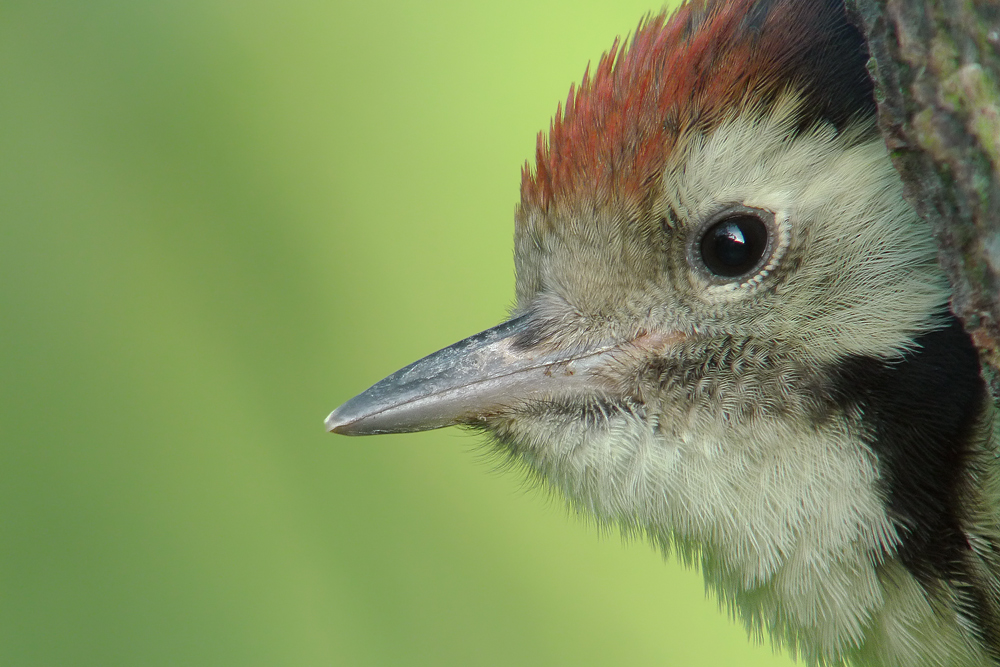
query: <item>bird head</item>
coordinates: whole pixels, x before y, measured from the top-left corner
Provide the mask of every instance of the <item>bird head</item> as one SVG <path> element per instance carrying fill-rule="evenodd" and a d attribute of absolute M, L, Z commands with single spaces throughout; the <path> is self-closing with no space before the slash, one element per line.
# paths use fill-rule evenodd
<path fill-rule="evenodd" d="M 563 493 L 572 505 L 701 561 L 708 581 L 742 616 L 752 633 L 765 629 L 814 661 L 837 661 L 853 655 L 882 655 L 871 641 L 872 627 L 909 623 L 914 634 L 940 624 L 933 604 L 913 602 L 924 584 L 897 555 L 909 548 L 916 519 L 907 514 L 908 483 L 887 444 L 901 439 L 893 429 L 914 428 L 913 442 L 947 440 L 982 411 L 974 352 L 947 316 L 948 290 L 929 230 L 902 198 L 902 185 L 875 126 L 875 105 L 864 40 L 839 1 L 728 0 L 713 4 L 695 1 L 643 20 L 627 44 L 616 42 L 556 112 L 548 133 L 539 135 L 535 163 L 524 167 L 515 224 L 516 303 L 508 320 L 401 369 L 332 412 L 328 430 L 348 435 L 402 432 L 465 424 L 487 432 L 493 447 Z M 962 348 L 956 360 L 934 358 L 933 363 L 961 370 L 964 412 L 929 435 L 892 402 L 894 382 L 922 383 L 924 376 L 891 374 L 941 345 Z M 948 630 L 926 656 L 974 656 L 960 628 Z M 945 504 L 960 491 L 957 483 L 918 502 Z M 899 655 L 921 662 L 924 653 L 893 649 Z M 921 394 L 911 412 L 934 400 Z"/>

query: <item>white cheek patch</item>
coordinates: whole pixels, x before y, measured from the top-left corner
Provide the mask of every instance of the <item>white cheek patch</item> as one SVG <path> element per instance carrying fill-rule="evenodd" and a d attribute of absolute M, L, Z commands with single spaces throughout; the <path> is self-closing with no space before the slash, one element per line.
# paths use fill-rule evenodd
<path fill-rule="evenodd" d="M 685 225 L 696 225 L 724 205 L 736 204 L 775 212 L 778 233 L 774 255 L 762 271 L 739 282 L 713 285 L 695 276 L 691 297 L 710 311 L 774 288 L 753 317 L 754 330 L 741 333 L 802 342 L 819 363 L 849 354 L 895 356 L 906 350 L 915 336 L 937 325 L 934 315 L 947 303 L 950 288 L 936 261 L 936 250 L 929 229 L 902 198 L 902 185 L 879 136 L 861 141 L 871 128 L 869 123 L 839 132 L 829 124 L 796 134 L 798 101 L 787 95 L 767 116 L 753 108 L 720 125 L 707 136 L 689 136 L 673 155 L 663 177 L 664 208 L 672 210 Z M 785 260 L 795 255 L 794 266 Z"/>

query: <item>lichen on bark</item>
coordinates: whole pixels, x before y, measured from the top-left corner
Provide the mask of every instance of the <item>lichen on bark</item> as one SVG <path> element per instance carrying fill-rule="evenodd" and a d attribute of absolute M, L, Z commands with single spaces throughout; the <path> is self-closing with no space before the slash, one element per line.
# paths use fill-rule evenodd
<path fill-rule="evenodd" d="M 939 247 L 939 258 L 953 285 L 952 308 L 976 343 L 995 401 L 1000 398 L 1000 3 L 995 0 L 849 0 L 849 10 L 867 36 L 871 57 L 869 68 L 876 86 L 880 129 L 905 186 L 905 196 L 931 226 Z"/>

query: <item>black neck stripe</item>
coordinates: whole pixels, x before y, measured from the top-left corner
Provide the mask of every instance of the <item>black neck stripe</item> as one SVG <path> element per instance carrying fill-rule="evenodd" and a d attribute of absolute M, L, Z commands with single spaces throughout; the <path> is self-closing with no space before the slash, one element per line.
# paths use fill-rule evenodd
<path fill-rule="evenodd" d="M 924 334 L 915 340 L 918 347 L 897 361 L 857 356 L 844 359 L 831 369 L 833 399 L 848 415 L 855 415 L 863 427 L 869 447 L 877 456 L 883 491 L 892 518 L 897 524 L 902 541 L 895 555 L 931 594 L 945 585 L 958 589 L 971 620 L 979 626 L 980 638 L 996 656 L 1000 635 L 1000 622 L 995 611 L 998 603 L 971 569 L 971 549 L 964 528 L 963 502 L 971 491 L 972 469 L 976 464 L 977 426 L 986 398 L 977 352 L 956 318 L 949 316 L 948 326 Z"/>

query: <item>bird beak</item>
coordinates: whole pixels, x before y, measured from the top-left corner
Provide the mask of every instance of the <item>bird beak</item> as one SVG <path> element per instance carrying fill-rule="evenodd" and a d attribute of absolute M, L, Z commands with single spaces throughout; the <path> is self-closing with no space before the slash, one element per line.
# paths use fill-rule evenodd
<path fill-rule="evenodd" d="M 346 435 L 362 435 L 421 431 L 477 421 L 506 407 L 546 396 L 589 393 L 600 394 L 600 382 L 593 372 L 608 363 L 611 355 L 626 348 L 660 346 L 678 336 L 645 334 L 625 343 L 612 343 L 569 349 L 555 349 L 528 342 L 528 316 L 520 316 L 453 344 L 397 371 L 334 410 L 325 421 L 329 431 Z"/>

